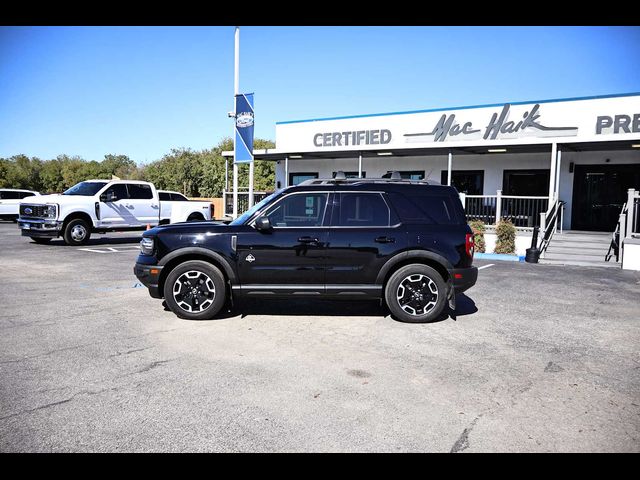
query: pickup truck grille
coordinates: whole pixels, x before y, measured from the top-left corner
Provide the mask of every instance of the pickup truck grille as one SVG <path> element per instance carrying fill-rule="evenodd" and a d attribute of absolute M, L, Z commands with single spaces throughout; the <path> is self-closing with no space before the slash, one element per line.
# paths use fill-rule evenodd
<path fill-rule="evenodd" d="M 24 217 L 47 218 L 45 213 L 47 207 L 43 205 L 25 205 L 21 204 L 19 208 L 19 212 L 20 216 Z"/>

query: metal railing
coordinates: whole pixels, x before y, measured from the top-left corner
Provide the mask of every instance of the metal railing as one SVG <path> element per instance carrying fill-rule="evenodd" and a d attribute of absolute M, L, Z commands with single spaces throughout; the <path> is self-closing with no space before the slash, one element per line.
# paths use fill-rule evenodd
<path fill-rule="evenodd" d="M 624 255 L 624 242 L 626 238 L 636 237 L 640 237 L 640 192 L 632 188 L 628 190 L 627 201 L 623 206 L 619 215 L 616 227 L 612 235 L 612 239 L 607 253 L 605 256 L 605 261 L 609 261 L 614 254 L 616 258 L 616 262 L 622 263 Z"/>
<path fill-rule="evenodd" d="M 544 258 L 544 254 L 555 233 L 558 228 L 558 223 L 562 229 L 563 214 L 565 202 L 557 199 L 555 200 L 547 211 L 540 214 L 540 231 L 542 235 L 539 248 L 541 258 Z"/>
<path fill-rule="evenodd" d="M 502 195 L 502 191 L 498 190 L 496 195 L 473 195 L 459 194 L 464 207 L 466 217 L 468 221 L 479 219 L 488 224 L 496 224 L 498 219 L 505 219 L 511 221 L 516 227 L 531 227 L 540 226 L 539 222 L 541 213 L 546 211 L 549 203 L 549 198 L 545 196 L 512 196 Z"/>
<path fill-rule="evenodd" d="M 241 191 L 238 191 L 238 208 L 237 212 L 239 216 L 249 209 L 249 192 L 245 190 Z M 233 216 L 233 191 L 223 191 L 223 196 L 224 216 Z M 254 205 L 270 194 L 268 192 L 254 192 Z"/>

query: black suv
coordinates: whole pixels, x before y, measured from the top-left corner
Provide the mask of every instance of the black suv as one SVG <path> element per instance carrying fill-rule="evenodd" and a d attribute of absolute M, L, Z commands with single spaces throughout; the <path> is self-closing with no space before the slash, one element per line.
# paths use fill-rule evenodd
<path fill-rule="evenodd" d="M 219 312 L 227 300 L 236 301 L 243 297 L 304 296 L 384 300 L 395 319 L 408 322 L 429 322 L 439 316 L 447 302 L 455 311 L 455 295 L 473 286 L 477 278 L 477 268 L 473 266 L 473 237 L 456 190 L 452 187 L 421 181 L 394 179 L 343 179 L 338 178 L 329 180 L 310 180 L 270 195 L 232 222 L 190 222 L 157 227 L 144 232 L 134 272 L 154 298 L 164 298 L 168 307 L 179 317 L 189 319 L 210 319 Z"/>

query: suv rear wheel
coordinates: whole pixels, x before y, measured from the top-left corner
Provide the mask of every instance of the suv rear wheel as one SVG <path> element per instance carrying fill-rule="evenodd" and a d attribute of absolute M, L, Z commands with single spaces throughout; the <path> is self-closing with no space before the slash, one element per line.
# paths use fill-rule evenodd
<path fill-rule="evenodd" d="M 446 304 L 446 285 L 441 275 L 434 268 L 421 264 L 410 264 L 399 269 L 390 277 L 385 289 L 385 301 L 393 316 L 400 321 L 414 323 L 421 323 L 433 321 L 439 316 Z"/>
<path fill-rule="evenodd" d="M 218 268 L 207 262 L 200 260 L 190 260 L 174 268 L 168 275 L 164 284 L 164 295 L 167 306 L 180 318 L 195 320 L 211 319 L 218 313 L 225 303 L 226 291 L 224 276 Z"/>

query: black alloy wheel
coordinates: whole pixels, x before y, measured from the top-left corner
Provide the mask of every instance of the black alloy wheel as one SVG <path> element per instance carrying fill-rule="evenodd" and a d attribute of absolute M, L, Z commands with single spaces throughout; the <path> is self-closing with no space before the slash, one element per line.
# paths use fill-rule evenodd
<path fill-rule="evenodd" d="M 211 319 L 217 314 L 225 303 L 226 295 L 226 289 L 224 277 L 218 268 L 208 262 L 200 260 L 191 260 L 177 266 L 166 277 L 164 285 L 164 295 L 167 306 L 180 318 L 195 320 Z"/>
<path fill-rule="evenodd" d="M 421 264 L 411 264 L 401 268 L 392 275 L 387 283 L 385 291 L 385 299 L 388 307 L 394 317 L 403 322 L 418 323 L 430 322 L 438 318 L 446 304 L 446 285 L 441 275 L 434 268 Z"/>

